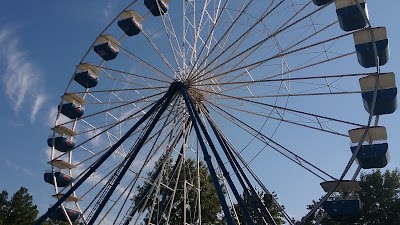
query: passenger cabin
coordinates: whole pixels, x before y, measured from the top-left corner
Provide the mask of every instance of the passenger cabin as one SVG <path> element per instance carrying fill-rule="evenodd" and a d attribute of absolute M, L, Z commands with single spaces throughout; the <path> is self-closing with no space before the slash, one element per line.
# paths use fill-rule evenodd
<path fill-rule="evenodd" d="M 74 149 L 76 143 L 72 140 L 68 138 L 60 136 L 56 137 L 51 137 L 47 139 L 47 143 L 49 147 L 53 147 L 57 150 L 61 152 L 67 152 L 72 150 L 73 149 Z"/>
<path fill-rule="evenodd" d="M 57 183 L 57 187 L 65 187 L 71 184 L 74 180 L 74 178 L 62 172 L 56 171 L 58 172 L 54 172 L 54 176 Z M 45 182 L 50 184 L 55 185 L 53 176 L 53 172 L 49 171 L 48 171 L 44 173 L 44 180 Z"/>
<path fill-rule="evenodd" d="M 68 102 L 62 104 L 58 106 L 58 110 L 64 115 L 71 119 L 76 119 L 81 118 L 84 112 L 84 108 L 83 106 L 86 102 L 85 100 L 78 95 L 69 93 L 70 94 L 66 94 L 62 97 L 65 102 Z"/>
<path fill-rule="evenodd" d="M 370 127 L 367 134 L 366 139 L 362 144 L 357 154 L 357 161 L 361 168 L 365 169 L 378 168 L 382 168 L 386 166 L 390 160 L 388 148 L 386 128 L 381 126 L 377 126 L 373 127 Z M 357 149 L 358 144 L 364 134 L 365 128 L 356 128 L 358 129 L 349 130 L 349 135 L 352 143 L 351 150 L 353 155 Z"/>
<path fill-rule="evenodd" d="M 333 1 L 334 0 L 313 0 L 313 3 L 318 6 L 326 5 L 327 4 Z"/>
<path fill-rule="evenodd" d="M 364 16 L 364 13 L 368 19 L 368 13 L 367 6 L 365 0 L 358 0 L 362 9 L 362 11 L 360 11 L 360 9 L 356 3 L 355 0 L 337 0 L 335 1 L 336 7 L 336 12 L 341 29 L 345 31 L 352 31 L 366 27 L 367 23 L 367 21 Z"/>
<path fill-rule="evenodd" d="M 395 81 L 395 73 L 383 73 L 378 75 L 377 74 L 372 74 L 368 76 L 359 79 L 359 81 L 362 93 L 362 97 L 364 105 L 365 110 L 369 113 L 371 113 L 371 111 L 377 78 L 378 77 L 378 85 L 377 89 L 375 105 L 373 111 L 373 115 L 377 115 L 390 114 L 394 112 L 397 108 L 397 89 Z"/>
<path fill-rule="evenodd" d="M 49 147 L 53 147 L 57 150 L 62 152 L 66 152 L 70 151 L 74 149 L 76 143 L 72 140 L 72 136 L 76 135 L 76 132 L 66 127 L 62 126 L 57 126 L 51 129 L 57 134 L 54 136 L 52 136 L 47 139 L 47 143 Z"/>
<path fill-rule="evenodd" d="M 132 10 L 128 11 L 125 11 L 120 14 L 120 17 L 123 19 L 118 21 L 118 26 L 123 30 L 126 35 L 131 36 L 139 34 L 142 28 L 142 25 L 143 19 L 136 11 Z"/>
<path fill-rule="evenodd" d="M 65 215 L 62 208 L 58 208 L 48 217 L 51 219 L 64 222 L 68 222 L 68 220 Z M 65 208 L 66 211 L 71 222 L 76 222 L 79 218 L 81 214 L 79 211 L 74 210 L 67 208 Z"/>
<path fill-rule="evenodd" d="M 97 40 L 96 39 L 97 45 L 94 46 L 94 51 L 101 57 L 106 61 L 112 60 L 116 58 L 119 52 L 118 46 L 120 46 L 120 43 L 110 35 L 105 35 L 98 37 Z"/>
<path fill-rule="evenodd" d="M 74 80 L 82 86 L 86 88 L 91 88 L 95 87 L 98 83 L 99 77 L 98 79 L 98 74 L 100 70 L 96 67 L 92 65 L 84 63 L 83 63 L 78 66 L 77 72 L 74 77 Z"/>
<path fill-rule="evenodd" d="M 384 65 L 388 62 L 389 58 L 389 43 L 387 35 L 386 27 L 376 27 L 378 28 L 373 28 L 371 33 L 371 28 L 367 28 L 354 32 L 353 35 L 357 57 L 358 61 L 360 65 L 366 68 L 375 67 L 376 65 L 376 59 L 374 51 L 374 39 L 376 44 L 377 55 L 379 58 L 379 65 Z"/>
<path fill-rule="evenodd" d="M 168 7 L 167 0 L 144 0 L 144 3 L 145 5 L 153 15 L 154 16 L 159 16 L 164 14 L 168 11 Z"/>
<path fill-rule="evenodd" d="M 356 222 L 360 218 L 362 211 L 362 205 L 357 192 L 359 192 L 360 188 L 359 184 L 355 181 L 344 180 L 342 181 L 329 181 L 321 183 L 322 188 L 327 192 L 333 191 L 332 195 L 324 202 L 322 206 L 325 211 L 334 221 L 348 223 Z"/>

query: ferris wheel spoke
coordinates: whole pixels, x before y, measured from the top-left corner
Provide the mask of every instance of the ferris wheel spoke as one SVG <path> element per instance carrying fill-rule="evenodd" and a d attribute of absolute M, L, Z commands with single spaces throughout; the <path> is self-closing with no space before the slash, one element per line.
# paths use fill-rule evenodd
<path fill-rule="evenodd" d="M 132 52 L 119 45 L 118 47 L 122 49 L 126 56 L 133 60 L 137 62 L 143 67 L 152 71 L 156 73 L 155 74 L 161 77 L 166 78 L 171 81 L 173 80 L 173 78 L 161 70 L 157 68 L 158 67 L 151 64 L 147 61 L 141 58 Z"/>
<path fill-rule="evenodd" d="M 168 84 L 171 82 L 165 80 L 157 79 L 156 78 L 143 75 L 137 74 L 138 73 L 133 73 L 126 71 L 118 69 L 108 68 L 110 67 L 99 66 L 95 66 L 96 67 L 103 70 L 104 71 L 109 71 L 118 73 L 128 75 L 134 77 L 140 78 L 144 80 L 146 80 L 158 82 Z M 151 87 L 150 84 L 149 86 Z M 95 65 L 91 65 L 93 66 Z"/>
<path fill-rule="evenodd" d="M 300 44 L 316 35 L 329 28 L 335 24 L 337 23 L 337 21 L 335 22 L 330 24 L 317 31 L 316 29 L 315 32 L 301 40 L 295 43 L 294 42 L 298 39 L 296 38 L 294 39 L 290 46 L 285 48 L 286 49 L 281 49 L 280 45 L 278 41 L 276 41 L 276 43 L 279 49 L 280 53 L 287 51 Z M 228 82 L 232 83 L 236 83 L 234 81 L 238 78 L 242 77 L 243 75 L 247 73 L 251 79 L 250 71 L 253 70 L 251 69 L 258 67 L 256 66 L 252 66 L 252 67 L 244 69 L 245 71 L 230 79 Z M 246 56 L 241 56 L 241 60 L 235 64 L 232 68 L 236 68 L 238 66 L 244 61 L 248 64 L 247 61 L 247 57 L 249 55 L 255 52 L 258 48 L 258 47 L 247 53 L 247 56 Z M 224 67 L 225 66 L 221 66 L 216 72 L 216 74 L 219 74 Z M 287 63 L 285 59 L 285 56 L 281 56 L 282 59 L 285 63 L 286 67 L 287 67 Z M 229 75 L 228 73 L 218 79 L 221 80 L 226 76 Z M 235 52 L 234 50 L 228 58 L 231 58 Z M 265 29 L 268 30 L 268 27 L 263 23 L 262 23 Z M 211 79 L 215 84 L 215 78 Z M 324 47 L 324 51 L 327 55 L 326 51 L 327 51 Z M 287 68 L 289 70 L 290 72 L 290 68 Z M 281 74 L 279 75 L 283 75 L 285 74 Z"/>
<path fill-rule="evenodd" d="M 225 153 L 234 170 L 236 175 L 241 174 L 238 177 L 241 182 L 243 187 L 245 186 L 244 181 L 247 185 L 247 187 L 251 189 L 252 193 L 251 195 L 257 196 L 258 204 L 264 204 L 260 201 L 260 197 L 250 181 L 242 168 L 247 168 L 250 171 L 252 171 L 248 163 L 243 160 L 242 162 L 244 167 L 241 166 L 236 157 L 243 159 L 238 152 L 237 157 L 234 154 L 235 151 L 237 153 L 234 149 L 235 149 L 233 145 L 223 133 L 223 131 L 219 128 L 217 124 L 208 113 L 205 113 L 206 117 L 209 122 L 221 145 L 225 147 Z M 280 212 L 284 215 L 286 220 L 289 224 L 293 224 L 292 220 L 285 211 L 283 207 L 277 202 L 275 198 L 273 198 L 275 204 Z M 262 215 L 270 214 L 264 210 Z M 271 192 L 265 188 L 265 189 L 266 194 Z M 265 205 L 262 209 L 266 209 Z M 271 219 L 270 217 L 266 219 Z M 243 182 L 242 177 L 244 180 Z"/>
<path fill-rule="evenodd" d="M 163 129 L 168 127 L 167 122 L 168 118 L 164 123 L 160 130 L 155 133 L 158 133 L 155 137 L 149 154 L 147 154 L 145 161 L 142 165 L 142 166 L 138 172 L 135 173 L 137 174 L 135 178 L 136 179 L 131 180 L 129 185 L 125 190 L 126 192 L 128 188 L 131 190 L 128 192 L 131 193 L 132 192 L 133 186 L 131 188 L 128 187 L 130 186 L 137 182 L 137 180 L 144 169 L 147 165 L 148 162 L 154 157 L 157 152 L 159 147 L 164 145 L 163 144 L 168 140 L 166 139 L 170 138 L 173 134 L 174 129 L 171 129 L 169 133 L 165 136 L 163 141 L 159 144 L 156 144 L 158 139 L 159 139 Z M 121 193 L 118 199 L 114 201 L 113 207 L 112 205 L 107 212 L 99 222 L 100 223 L 105 219 L 107 215 L 116 204 L 117 202 L 122 196 L 125 192 Z M 128 194 L 125 199 L 124 202 L 124 206 L 126 202 L 130 195 L 131 194 Z M 117 213 L 120 214 L 121 212 L 123 207 L 121 207 L 120 211 Z M 115 223 L 117 222 L 118 216 L 117 216 L 114 222 Z M 165 153 L 164 151 L 163 156 Z M 163 170 L 158 170 L 161 171 Z"/>
<path fill-rule="evenodd" d="M 101 130 L 103 127 L 99 128 L 98 126 L 97 128 L 90 124 L 88 124 L 91 129 L 91 130 L 80 132 L 82 133 L 76 134 L 78 135 L 99 130 L 99 131 L 86 140 L 80 143 L 76 146 L 75 145 L 74 149 L 82 148 L 86 151 L 93 155 L 80 163 L 83 163 L 97 156 L 102 153 L 106 152 L 110 146 L 108 145 L 107 144 L 108 147 L 102 150 L 98 153 L 92 151 L 82 146 L 85 144 L 100 137 L 102 135 L 106 134 L 107 136 L 112 135 L 110 132 L 111 129 L 125 122 L 134 118 L 139 121 L 141 121 L 137 118 L 135 118 L 136 115 L 142 113 L 138 111 L 138 112 L 132 114 L 126 118 L 113 124 L 108 125 L 104 126 L 105 130 Z M 59 159 L 69 153 L 67 151 L 54 159 Z M 134 131 L 134 134 L 139 132 L 143 129 L 138 129 L 140 130 Z M 113 137 L 117 140 L 119 140 L 120 139 L 116 136 Z M 147 108 L 153 105 L 148 105 L 146 108 Z M 163 119 L 163 117 L 160 118 Z"/>
<path fill-rule="evenodd" d="M 323 124 L 327 122 L 321 122 L 316 116 L 315 120 L 314 120 L 310 118 L 306 118 L 293 114 L 293 116 L 300 117 L 296 120 L 283 119 L 285 118 L 277 112 L 277 117 L 272 116 L 273 112 L 273 111 L 269 112 L 271 113 L 267 115 L 260 113 L 253 112 L 239 108 L 233 107 L 232 106 L 220 105 L 221 106 L 225 108 L 230 109 L 234 111 L 244 113 L 255 116 L 262 117 L 269 119 L 294 125 L 319 131 L 324 132 L 335 135 L 344 137 L 348 137 L 348 135 L 346 134 L 340 133 L 331 129 L 331 128 L 326 125 Z M 217 106 L 213 103 L 209 102 L 208 103 L 214 106 Z M 299 121 L 299 119 L 303 119 L 305 121 Z"/>
<path fill-rule="evenodd" d="M 315 114 L 302 111 L 288 108 L 286 107 L 282 107 L 261 102 L 255 101 L 248 99 L 243 99 L 235 96 L 218 93 L 218 95 L 228 97 L 231 99 L 233 99 L 241 101 L 246 102 L 257 105 L 266 106 L 270 108 L 272 109 L 270 110 L 280 110 L 287 111 L 308 116 L 319 118 L 341 123 L 350 125 L 355 126 L 360 126 L 362 127 L 363 125 L 347 121 L 325 116 Z M 214 94 L 213 92 L 210 92 L 203 90 L 202 91 L 207 93 Z"/>
<path fill-rule="evenodd" d="M 178 71 L 182 70 L 182 68 L 178 56 L 182 57 L 184 53 L 180 46 L 177 34 L 176 34 L 174 26 L 169 14 L 165 14 L 165 15 L 161 17 L 163 22 L 164 28 L 166 35 L 167 36 L 171 51 L 173 54 Z"/>
<path fill-rule="evenodd" d="M 298 52 L 314 47 L 318 45 L 336 40 L 350 35 L 352 33 L 348 33 L 341 35 L 331 38 L 303 47 L 293 50 L 286 52 L 279 53 L 273 56 L 253 63 L 229 70 L 230 71 L 225 72 L 206 78 L 207 79 L 212 79 L 234 72 L 244 69 L 249 68 L 253 68 L 271 60 L 286 56 L 291 55 Z M 224 64 L 220 64 L 221 65 L 216 67 L 212 70 L 214 70 L 218 68 Z M 213 72 L 212 71 L 209 71 L 205 74 L 209 74 Z M 236 56 L 238 57 L 243 54 L 242 53 Z M 230 61 L 231 59 L 230 60 L 225 62 L 226 63 Z M 204 80 L 199 80 L 202 81 Z"/>
<path fill-rule="evenodd" d="M 139 99 L 135 101 L 128 102 L 124 102 L 124 104 L 115 106 L 116 107 L 109 108 L 108 110 L 104 110 L 97 112 L 84 116 L 81 117 L 80 120 L 86 119 L 92 117 L 106 113 L 110 115 L 109 111 L 115 110 L 126 106 L 133 105 L 136 107 L 135 104 L 144 101 L 149 104 L 147 104 L 138 110 L 133 112 L 132 113 L 131 115 L 121 119 L 116 119 L 117 122 L 114 124 L 117 125 L 121 122 L 124 122 L 129 119 L 134 118 L 142 113 L 145 114 L 146 112 L 145 110 L 149 108 L 156 103 L 154 102 L 149 102 L 145 99 L 148 99 L 164 94 L 162 91 L 161 93 L 157 93 L 148 97 L 143 99 Z M 62 123 L 58 124 L 58 126 L 64 126 L 76 122 L 74 121 L 69 121 Z M 105 125 L 106 128 L 109 125 Z"/>
<path fill-rule="evenodd" d="M 352 74 L 346 74 L 328 75 L 308 76 L 289 77 L 287 78 L 271 79 L 275 77 L 277 76 L 275 75 L 274 74 L 270 80 L 270 78 L 257 80 L 241 81 L 235 81 L 223 82 L 213 83 L 191 84 L 196 87 L 207 86 L 216 86 L 243 85 L 250 85 L 259 83 L 280 82 L 290 81 L 305 80 L 325 79 L 330 78 L 335 78 L 356 77 L 361 77 L 369 75 L 369 73 L 356 73 Z"/>
<path fill-rule="evenodd" d="M 292 18 L 293 18 L 307 7 L 307 6 L 312 3 L 310 2 L 306 5 L 300 10 L 293 15 L 291 19 L 287 20 L 281 27 L 277 29 L 277 31 L 272 33 L 262 40 L 253 45 L 245 50 L 232 57 L 230 57 L 224 62 L 214 67 L 206 72 L 204 72 L 207 68 L 207 66 L 201 70 L 198 74 L 209 74 L 213 71 L 223 66 L 227 63 L 235 59 L 240 56 L 244 55 L 248 52 L 258 48 L 271 39 L 277 35 L 293 26 L 312 15 L 322 9 L 323 7 L 320 8 L 315 11 L 314 11 L 298 20 L 290 24 L 285 27 L 286 24 L 290 22 Z M 257 25 L 261 23 L 262 23 L 263 19 L 267 17 L 271 13 L 279 7 L 284 1 L 282 1 L 276 5 L 272 10 L 266 13 L 258 20 L 244 33 L 230 45 L 221 53 L 216 57 L 215 57 L 209 65 L 214 62 L 219 58 L 233 46 L 234 46 L 246 37 L 253 28 Z M 194 78 L 196 81 L 200 78 L 205 75 L 201 75 Z"/>
<path fill-rule="evenodd" d="M 212 41 L 214 38 L 214 32 L 222 15 L 224 11 L 229 11 L 226 7 L 229 1 L 227 0 L 220 9 L 221 1 L 218 2 L 218 6 L 216 10 L 216 17 L 214 18 L 210 14 L 207 9 L 207 7 L 210 1 L 205 1 L 203 7 L 197 30 L 195 27 L 195 33 L 194 46 L 192 46 L 191 63 L 193 57 L 196 57 L 189 72 L 187 77 L 190 78 L 193 70 L 203 63 L 198 64 L 199 61 L 203 53 L 204 49 L 207 49 L 206 56 L 202 59 L 205 60 L 210 52 L 210 48 Z M 211 31 L 209 31 L 206 39 L 205 40 L 201 37 L 201 33 L 203 29 L 203 27 L 207 25 L 206 22 L 211 20 L 212 26 Z M 250 4 L 253 1 L 251 0 L 238 15 L 237 20 Z M 199 53 L 197 51 L 197 41 L 201 39 L 202 43 Z M 227 33 L 232 29 L 233 25 L 231 25 L 223 35 L 220 40 L 224 39 Z M 215 46 L 219 45 L 218 41 Z M 205 20 L 204 17 L 209 17 Z M 243 2 L 242 9 L 245 2 Z M 200 25 L 203 23 L 203 26 Z M 195 22 L 192 24 L 196 24 Z M 205 16 L 203 15 L 208 14 Z M 204 18 L 204 23 L 203 21 Z"/>
<path fill-rule="evenodd" d="M 171 71 L 173 75 L 174 74 L 176 73 L 176 69 L 174 69 L 174 68 L 167 59 L 164 55 L 151 38 L 145 31 L 142 31 L 143 35 L 145 36 L 147 40 L 151 45 L 153 48 L 157 53 L 162 60 L 168 67 Z M 176 65 L 179 66 L 179 64 Z"/>
<path fill-rule="evenodd" d="M 219 135 L 220 135 L 223 140 L 225 144 L 232 152 L 228 152 L 232 161 L 234 162 L 236 167 L 242 175 L 246 180 L 246 184 L 247 182 L 251 188 L 252 186 L 250 182 L 243 171 L 243 169 L 247 169 L 250 173 L 251 175 L 256 181 L 263 189 L 265 192 L 271 194 L 271 193 L 264 185 L 253 171 L 250 166 L 243 158 L 240 154 L 235 148 L 233 144 L 229 141 L 227 137 L 221 129 L 222 128 L 219 128 L 217 124 L 208 113 L 207 115 L 207 119 L 212 123 L 214 128 Z M 274 197 L 272 199 L 275 205 L 278 209 L 284 216 L 286 220 L 289 224 L 293 224 L 292 219 L 282 206 L 277 201 Z M 241 164 L 235 159 L 238 158 L 240 162 L 241 162 L 243 166 L 239 165 Z"/>
<path fill-rule="evenodd" d="M 95 153 L 93 152 L 91 157 L 89 157 L 85 160 L 84 160 L 79 164 L 75 165 L 77 166 L 95 157 L 99 156 L 104 152 L 108 150 L 108 148 L 112 146 L 112 145 L 120 140 L 119 137 L 116 136 L 109 132 L 109 129 L 101 132 L 107 134 L 107 136 L 112 137 L 113 137 L 113 139 L 112 143 L 109 144 L 107 148 L 97 153 Z M 160 129 L 154 134 L 146 140 L 145 144 L 149 142 L 153 142 L 153 140 L 157 135 L 161 134 L 161 133 L 163 129 Z M 169 127 L 173 125 L 174 121 L 172 120 L 167 120 L 164 126 L 168 128 Z M 127 154 L 118 150 L 115 153 L 115 154 L 120 156 L 125 159 L 126 155 Z M 141 132 L 145 128 L 139 128 L 138 130 L 133 133 L 133 135 L 134 135 Z M 82 145 L 88 142 L 86 141 L 85 141 L 81 143 L 75 148 L 81 147 L 81 148 L 84 146 Z M 164 120 L 164 119 L 169 116 L 165 115 L 160 118 L 160 121 Z M 100 132 L 99 135 L 101 134 Z"/>
<path fill-rule="evenodd" d="M 192 73 L 194 74 L 201 74 L 208 66 L 209 65 L 213 64 L 218 58 L 218 56 L 222 55 L 226 52 L 233 46 L 242 39 L 247 36 L 248 33 L 258 24 L 269 15 L 282 4 L 285 0 L 281 0 L 279 3 L 270 10 L 270 7 L 272 7 L 273 2 L 268 6 L 264 12 L 264 15 L 258 20 L 248 29 L 238 38 L 231 44 L 221 52 L 219 53 L 217 57 L 215 58 L 208 64 L 203 67 L 201 67 L 201 70 L 198 69 Z M 231 32 L 233 27 L 236 22 L 234 22 L 230 24 L 230 26 L 225 32 L 222 36 L 209 52 L 208 56 L 213 52 L 220 43 L 225 37 L 225 36 Z M 235 20 L 236 21 L 243 15 L 245 11 L 252 1 L 249 1 L 247 5 L 244 8 L 244 10 L 241 10 Z M 196 75 L 194 76 L 189 77 L 191 78 L 195 78 L 198 76 Z M 204 59 L 203 61 L 198 65 L 202 65 L 204 63 Z"/>
<path fill-rule="evenodd" d="M 333 180 L 337 180 L 336 178 L 321 169 L 292 151 L 291 151 L 263 134 L 257 130 L 233 115 L 217 106 L 213 105 L 214 111 L 223 115 L 223 117 L 227 119 L 234 124 L 244 131 L 247 132 L 271 148 L 298 165 L 319 178 L 324 181 L 328 180 L 324 178 L 323 179 L 322 174 L 328 178 Z M 311 168 L 307 167 L 310 166 Z"/>

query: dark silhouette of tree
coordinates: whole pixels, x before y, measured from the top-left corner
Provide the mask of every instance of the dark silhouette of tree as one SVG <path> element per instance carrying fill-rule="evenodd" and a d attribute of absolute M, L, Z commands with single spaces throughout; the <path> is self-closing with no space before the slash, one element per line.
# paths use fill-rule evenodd
<path fill-rule="evenodd" d="M 4 190 L 0 195 L 0 202 L 2 206 L 0 221 L 0 225 L 32 225 L 34 222 L 38 214 L 37 206 L 33 204 L 32 197 L 28 192 L 27 188 L 21 187 L 13 196 L 10 201 L 8 198 L 8 193 Z"/>
<path fill-rule="evenodd" d="M 263 204 L 264 205 L 255 204 L 255 200 L 251 201 L 250 199 L 251 197 L 245 194 L 243 194 L 244 198 L 243 199 L 246 207 L 254 223 L 258 225 L 258 224 L 262 224 L 262 219 L 258 215 L 263 214 L 260 208 L 265 206 L 268 210 L 276 223 L 278 225 L 284 224 L 284 218 L 282 214 L 279 210 L 278 206 L 275 205 L 272 200 L 272 196 L 276 199 L 277 199 L 277 195 L 273 192 L 272 195 L 267 194 L 263 192 L 259 192 L 258 194 Z M 235 204 L 234 206 L 238 217 L 238 219 L 241 225 L 247 225 L 246 220 L 243 213 L 240 208 L 238 204 Z"/>
<path fill-rule="evenodd" d="M 194 186 L 187 185 L 187 203 L 191 208 L 186 211 L 187 220 L 194 224 L 198 221 L 198 192 L 195 187 L 197 183 L 197 162 L 192 159 L 186 159 L 184 169 L 182 169 L 179 175 L 177 187 L 177 190 L 174 197 L 174 202 L 169 219 L 169 224 L 182 224 L 184 211 L 184 193 L 183 189 L 184 179 L 184 174 L 186 174 L 186 180 Z M 199 162 L 199 169 L 201 189 L 200 195 L 201 203 L 201 218 L 202 224 L 225 224 L 222 214 L 222 209 L 209 172 L 208 168 L 203 162 Z M 161 208 L 153 211 L 152 221 L 162 221 L 158 224 L 165 224 L 166 219 L 172 197 L 172 191 L 163 188 L 159 193 L 158 197 Z M 168 161 L 165 167 L 162 175 L 164 184 L 169 183 L 170 187 L 174 188 L 177 174 L 173 172 L 173 167 L 171 161 Z M 143 199 L 142 194 L 149 184 L 139 187 L 139 192 L 134 199 L 134 204 L 138 206 Z M 145 207 L 148 210 L 152 208 L 155 190 L 154 190 Z M 156 168 L 160 165 L 160 161 L 156 163 Z M 154 172 L 148 174 L 150 178 Z M 170 183 L 167 179 L 172 178 Z M 149 220 L 146 217 L 145 222 Z M 162 200 L 160 200 L 164 198 L 164 204 Z"/>

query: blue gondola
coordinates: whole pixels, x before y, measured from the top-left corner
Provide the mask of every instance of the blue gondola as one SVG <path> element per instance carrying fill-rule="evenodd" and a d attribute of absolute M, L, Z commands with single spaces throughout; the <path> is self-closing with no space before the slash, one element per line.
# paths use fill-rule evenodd
<path fill-rule="evenodd" d="M 67 218 L 66 218 L 62 209 L 63 208 L 58 208 L 48 217 L 51 219 L 64 222 L 68 222 Z M 78 220 L 81 214 L 79 211 L 74 210 L 67 208 L 65 208 L 66 211 L 71 222 L 74 222 Z"/>
<path fill-rule="evenodd" d="M 129 36 L 131 36 L 139 34 L 141 30 L 141 26 L 132 18 L 128 18 L 118 21 L 118 26 Z"/>
<path fill-rule="evenodd" d="M 168 7 L 167 3 L 163 0 L 144 0 L 144 3 L 145 5 L 153 15 L 154 16 L 158 16 L 162 15 L 166 13 L 168 9 Z"/>
<path fill-rule="evenodd" d="M 374 44 L 370 28 L 366 28 L 359 31 L 357 31 L 353 34 L 357 56 L 358 61 L 360 65 L 366 68 L 375 67 L 376 65 L 376 61 L 374 51 Z M 378 28 L 374 28 L 372 29 L 375 39 L 376 46 L 377 50 L 377 54 L 379 58 L 379 65 L 384 65 L 388 62 L 389 58 L 389 42 L 387 36 L 386 27 L 380 27 Z"/>
<path fill-rule="evenodd" d="M 394 113 L 397 108 L 397 88 L 389 88 L 391 89 L 378 90 L 377 92 L 377 96 L 374 111 L 374 115 L 378 115 L 389 114 Z M 362 97 L 364 101 L 364 106 L 367 112 L 370 112 L 371 107 L 374 93 L 373 91 L 369 92 L 366 92 L 362 93 Z"/>
<path fill-rule="evenodd" d="M 376 168 L 382 168 L 386 166 L 389 161 L 389 154 L 387 140 L 387 135 L 386 128 L 382 126 L 375 126 L 369 128 L 364 140 L 357 154 L 357 160 L 360 166 L 365 169 Z M 352 153 L 354 154 L 357 147 L 363 137 L 365 132 L 365 128 L 357 128 L 348 131 L 353 146 L 351 148 Z"/>
<path fill-rule="evenodd" d="M 363 14 L 367 14 L 366 5 L 365 0 L 358 0 L 363 11 L 360 11 L 359 7 L 358 6 L 354 1 L 355 0 L 337 0 L 335 1 L 336 7 L 336 11 L 340 27 L 345 31 L 351 31 L 359 29 L 366 27 L 367 23 L 365 19 Z"/>
<path fill-rule="evenodd" d="M 381 168 L 385 167 L 388 163 L 390 158 L 389 156 L 388 145 L 387 143 L 379 143 L 381 144 L 362 145 L 357 155 L 357 161 L 361 168 L 366 169 L 377 168 Z M 353 154 L 358 146 L 354 146 L 350 148 Z"/>
<path fill-rule="evenodd" d="M 95 87 L 98 83 L 98 76 L 95 75 L 92 71 L 88 70 L 87 71 L 76 73 L 74 77 L 74 80 L 84 87 L 86 88 L 90 88 Z"/>
<path fill-rule="evenodd" d="M 99 44 L 95 46 L 94 47 L 94 51 L 101 57 L 106 61 L 112 60 L 116 58 L 119 52 L 119 49 L 108 41 L 107 42 Z"/>
<path fill-rule="evenodd" d="M 313 3 L 318 6 L 321 6 L 329 3 L 333 1 L 334 0 L 313 0 Z"/>
<path fill-rule="evenodd" d="M 62 114 L 66 116 L 71 119 L 74 119 L 81 118 L 84 112 L 84 111 L 83 107 L 74 103 L 66 103 L 58 106 L 58 108 Z"/>
<path fill-rule="evenodd" d="M 394 112 L 397 108 L 397 89 L 395 81 L 395 73 L 383 73 L 379 75 L 379 84 L 377 92 L 376 100 L 374 109 L 373 114 L 376 115 L 390 114 Z M 377 77 L 376 74 L 374 74 L 364 77 L 359 80 L 362 93 L 362 97 L 364 105 L 365 110 L 370 113 L 373 101 L 373 99 Z"/>
<path fill-rule="evenodd" d="M 57 137 L 53 138 L 51 137 L 47 139 L 47 143 L 49 147 L 53 147 L 57 150 L 63 152 L 71 151 L 75 146 L 75 142 L 71 140 L 66 138 L 67 137 Z M 53 144 L 53 139 L 54 141 L 54 147 Z"/>
<path fill-rule="evenodd" d="M 342 222 L 349 222 L 347 223 L 356 222 L 361 216 L 362 210 L 361 201 L 358 199 L 350 199 L 332 198 L 334 199 L 329 199 L 323 203 L 322 207 L 329 216 L 329 217 L 335 221 Z"/>
<path fill-rule="evenodd" d="M 74 178 L 64 173 L 60 172 L 54 172 L 54 175 L 56 179 L 58 188 L 59 187 L 65 187 L 71 184 L 74 180 Z M 54 181 L 53 174 L 52 172 L 45 172 L 44 175 L 44 181 L 47 183 L 54 185 Z"/>

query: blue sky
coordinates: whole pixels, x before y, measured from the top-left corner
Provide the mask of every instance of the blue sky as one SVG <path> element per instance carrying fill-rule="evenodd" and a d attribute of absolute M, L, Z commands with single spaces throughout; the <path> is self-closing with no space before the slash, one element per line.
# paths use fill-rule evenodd
<path fill-rule="evenodd" d="M 98 1 L 68 1 L 58 2 L 48 1 L 40 4 L 28 1 L 22 3 L 18 1 L 7 1 L 0 9 L 0 97 L 2 105 L 0 112 L 1 155 L 0 160 L 0 190 L 4 189 L 12 193 L 22 186 L 27 187 L 42 212 L 50 204 L 54 201 L 50 196 L 52 188 L 43 182 L 43 172 L 47 169 L 48 151 L 46 141 L 55 118 L 56 112 L 54 107 L 58 104 L 61 96 L 81 58 L 96 37 L 108 23 L 129 1 L 121 1 L 102 0 Z M 400 57 L 397 51 L 400 47 L 399 39 L 400 29 L 398 22 L 398 10 L 400 2 L 393 0 L 383 2 L 377 1 L 368 1 L 370 18 L 374 26 L 387 26 L 391 53 L 391 58 L 388 64 L 384 67 L 384 71 L 398 72 L 398 64 Z M 399 147 L 400 119 L 398 111 L 391 115 L 382 117 L 380 123 L 387 127 L 391 152 L 391 161 L 387 168 L 392 169 L 399 165 L 400 159 Z M 305 196 L 293 202 L 284 196 L 280 197 L 291 215 L 298 216 L 305 213 L 305 205 L 322 193 L 311 193 L 307 190 L 298 190 L 293 194 Z M 292 177 L 288 174 L 282 178 L 282 183 L 273 185 L 273 189 L 280 189 L 284 190 L 298 182 L 302 182 L 302 177 Z M 331 156 L 310 151 L 305 154 L 312 160 L 322 159 L 326 160 Z M 261 170 L 265 167 L 262 160 L 255 160 L 253 166 Z M 296 139 L 290 139 L 289 146 L 295 146 Z M 269 170 L 281 169 L 279 165 Z M 354 120 L 359 120 L 358 115 L 354 115 Z M 332 105 L 340 102 L 331 102 Z M 341 170 L 342 164 L 337 171 Z"/>

